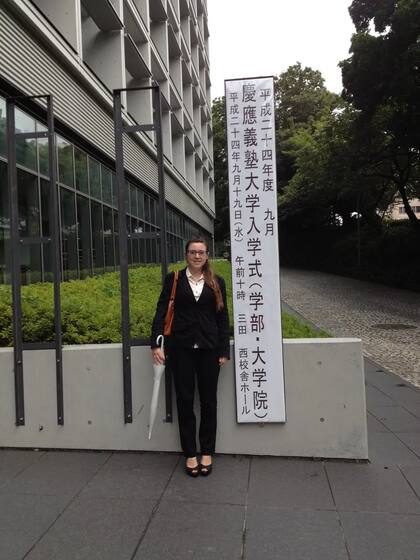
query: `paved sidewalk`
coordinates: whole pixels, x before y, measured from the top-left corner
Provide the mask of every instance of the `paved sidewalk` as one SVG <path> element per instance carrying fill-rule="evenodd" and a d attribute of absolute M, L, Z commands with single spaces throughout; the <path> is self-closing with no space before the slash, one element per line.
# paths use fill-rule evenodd
<path fill-rule="evenodd" d="M 420 391 L 367 360 L 366 369 L 369 437 L 371 464 L 331 461 L 317 461 L 245 456 L 217 456 L 213 474 L 208 478 L 191 479 L 183 473 L 183 460 L 176 454 L 137 453 L 53 452 L 22 450 L 0 450 L 0 560 L 240 560 L 271 560 L 420 560 Z"/>
<path fill-rule="evenodd" d="M 336 336 L 357 337 L 362 339 L 365 354 L 392 371 L 420 388 L 420 294 L 363 281 L 315 271 L 307 271 L 291 269 L 282 269 L 281 286 L 283 300 L 301 314 L 315 324 Z"/>

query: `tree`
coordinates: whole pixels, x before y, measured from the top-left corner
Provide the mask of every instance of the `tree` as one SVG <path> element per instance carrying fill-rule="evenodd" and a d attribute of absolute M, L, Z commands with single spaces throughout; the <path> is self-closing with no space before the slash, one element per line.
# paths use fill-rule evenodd
<path fill-rule="evenodd" d="M 229 217 L 228 162 L 226 127 L 226 121 L 225 98 L 221 97 L 213 100 L 212 109 L 213 133 L 214 167 L 215 195 L 216 218 L 214 231 L 216 242 L 223 242 L 229 239 L 230 234 Z"/>
<path fill-rule="evenodd" d="M 393 185 L 401 198 L 411 224 L 418 229 L 419 222 L 408 201 L 411 197 L 420 195 L 420 4 L 418 0 L 353 0 L 349 10 L 357 31 L 352 40 L 350 58 L 341 62 L 344 88 L 343 96 L 360 112 L 358 119 L 359 136 L 369 150 L 365 152 L 364 164 L 366 172 L 370 177 L 381 178 Z"/>
<path fill-rule="evenodd" d="M 324 80 L 320 72 L 308 67 L 303 67 L 298 61 L 275 79 L 276 129 L 277 173 L 278 188 L 281 192 L 284 186 L 290 181 L 295 172 L 295 164 L 290 142 L 296 131 L 309 126 L 321 115 L 323 111 L 328 110 L 338 103 L 339 98 L 327 90 L 324 84 Z"/>

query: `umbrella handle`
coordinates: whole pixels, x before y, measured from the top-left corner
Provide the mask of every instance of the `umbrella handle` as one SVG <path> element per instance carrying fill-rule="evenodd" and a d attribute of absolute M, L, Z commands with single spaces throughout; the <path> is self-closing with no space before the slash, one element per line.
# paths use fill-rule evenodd
<path fill-rule="evenodd" d="M 156 342 L 161 349 L 163 350 L 164 348 L 164 339 L 163 335 L 158 335 Z"/>

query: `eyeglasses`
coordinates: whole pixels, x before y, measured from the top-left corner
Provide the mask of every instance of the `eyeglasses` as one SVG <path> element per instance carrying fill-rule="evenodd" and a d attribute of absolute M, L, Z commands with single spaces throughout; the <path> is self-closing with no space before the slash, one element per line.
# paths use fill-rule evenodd
<path fill-rule="evenodd" d="M 206 253 L 207 255 L 207 251 L 201 250 L 188 250 L 187 253 L 192 256 L 196 256 L 203 257 Z"/>

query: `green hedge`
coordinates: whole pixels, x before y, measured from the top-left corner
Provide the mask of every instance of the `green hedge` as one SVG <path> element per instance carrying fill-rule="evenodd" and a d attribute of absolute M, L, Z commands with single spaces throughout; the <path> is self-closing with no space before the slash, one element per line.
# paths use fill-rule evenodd
<path fill-rule="evenodd" d="M 119 274 L 115 272 L 80 280 L 74 280 L 61 283 L 62 324 L 63 344 L 109 343 L 120 342 L 120 293 Z M 149 338 L 150 329 L 161 287 L 161 268 L 155 265 L 144 265 L 129 270 L 131 337 L 136 338 Z M 24 342 L 47 342 L 54 340 L 54 320 L 53 287 L 49 282 L 22 286 L 22 329 Z M 12 311 L 10 286 L 0 286 L 0 346 L 12 346 Z M 232 319 L 232 290 L 229 261 L 213 261 L 213 266 L 217 273 L 225 278 L 230 315 Z M 320 336 L 312 331 L 295 320 L 289 317 L 284 333 L 285 337 L 308 336 Z M 172 269 L 184 267 L 183 263 L 169 267 Z M 303 328 L 299 336 L 299 325 Z"/>

